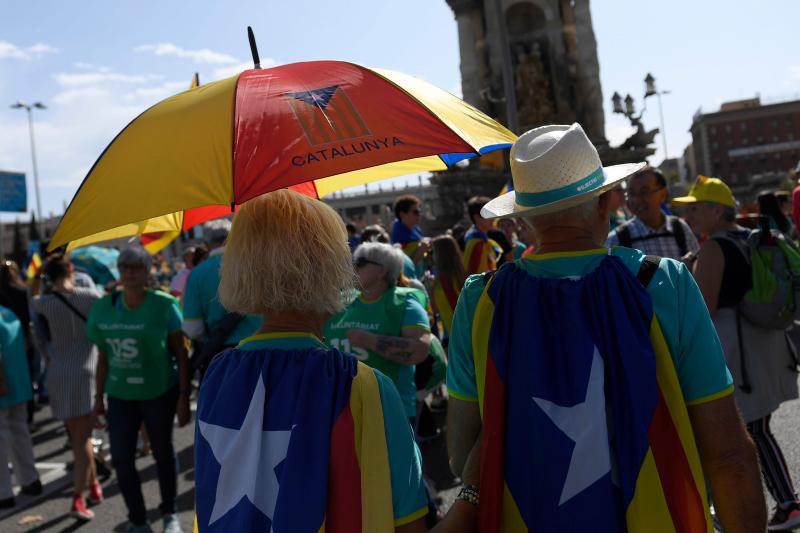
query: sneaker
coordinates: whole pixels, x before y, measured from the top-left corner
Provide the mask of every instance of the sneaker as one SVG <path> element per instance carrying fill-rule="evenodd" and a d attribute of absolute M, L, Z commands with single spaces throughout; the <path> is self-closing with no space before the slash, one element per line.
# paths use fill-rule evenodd
<path fill-rule="evenodd" d="M 94 518 L 94 514 L 92 510 L 87 509 L 85 501 L 82 495 L 78 494 L 73 497 L 72 506 L 70 512 L 70 516 L 79 520 L 84 521 L 88 521 Z"/>
<path fill-rule="evenodd" d="M 771 531 L 790 530 L 800 525 L 800 502 L 794 501 L 786 507 L 779 505 L 776 506 L 772 517 L 768 523 L 768 530 Z"/>
<path fill-rule="evenodd" d="M 16 505 L 15 498 L 13 497 L 9 497 L 11 498 L 0 499 L 0 509 L 7 509 L 12 508 Z"/>
<path fill-rule="evenodd" d="M 99 482 L 95 481 L 90 488 L 89 491 L 88 501 L 92 504 L 98 504 L 104 500 L 102 488 Z"/>
<path fill-rule="evenodd" d="M 183 533 L 180 524 L 179 519 L 177 514 L 168 514 L 163 517 L 164 533 Z"/>
<path fill-rule="evenodd" d="M 33 496 L 37 496 L 42 494 L 43 490 L 41 481 L 38 479 L 30 484 L 21 487 L 20 492 L 22 494 Z"/>
<path fill-rule="evenodd" d="M 137 526 L 133 524 L 129 525 L 125 533 L 153 533 L 149 525 L 145 523 L 145 524 Z"/>

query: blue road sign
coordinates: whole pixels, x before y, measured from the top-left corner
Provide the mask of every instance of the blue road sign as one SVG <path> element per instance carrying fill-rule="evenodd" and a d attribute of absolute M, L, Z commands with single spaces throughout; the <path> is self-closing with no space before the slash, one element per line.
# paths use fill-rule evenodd
<path fill-rule="evenodd" d="M 0 171 L 0 211 L 23 212 L 27 211 L 27 192 L 25 175 L 24 173 Z"/>

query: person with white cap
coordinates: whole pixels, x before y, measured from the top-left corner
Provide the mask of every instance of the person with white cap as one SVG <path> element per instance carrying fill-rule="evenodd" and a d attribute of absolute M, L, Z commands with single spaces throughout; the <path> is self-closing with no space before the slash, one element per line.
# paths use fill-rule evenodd
<path fill-rule="evenodd" d="M 493 272 L 468 278 L 457 303 L 450 342 L 447 384 L 449 390 L 448 441 L 451 469 L 459 475 L 473 447 L 480 446 L 480 482 L 459 493 L 459 512 L 471 516 L 479 530 L 560 532 L 579 531 L 627 532 L 661 531 L 706 532 L 712 530 L 706 484 L 708 478 L 716 509 L 726 533 L 765 530 L 766 515 L 755 449 L 742 424 L 732 396 L 732 380 L 701 293 L 684 264 L 623 247 L 603 248 L 608 229 L 609 191 L 645 166 L 641 163 L 605 167 L 580 125 L 539 127 L 522 135 L 510 150 L 514 191 L 493 199 L 482 209 L 484 218 L 523 217 L 533 226 L 537 239 L 536 251 Z"/>

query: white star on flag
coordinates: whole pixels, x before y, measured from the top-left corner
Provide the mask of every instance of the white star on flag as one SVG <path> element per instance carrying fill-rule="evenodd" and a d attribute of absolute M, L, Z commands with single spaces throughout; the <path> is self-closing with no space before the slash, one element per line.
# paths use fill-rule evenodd
<path fill-rule="evenodd" d="M 275 469 L 286 457 L 292 430 L 278 431 L 262 431 L 264 413 L 265 391 L 262 377 L 260 375 L 240 430 L 234 430 L 202 421 L 198 421 L 200 432 L 209 445 L 215 458 L 219 462 L 221 467 L 217 485 L 214 505 L 209 521 L 209 526 L 238 504 L 242 497 L 246 498 L 272 521 L 279 489 L 279 484 Z"/>
<path fill-rule="evenodd" d="M 544 399 L 533 397 L 534 401 L 550 418 L 555 425 L 569 438 L 576 442 L 560 498 L 559 505 L 563 504 L 596 482 L 611 470 L 611 466 L 605 406 L 604 383 L 604 361 L 595 346 L 587 390 L 584 402 L 570 407 L 560 406 Z"/>

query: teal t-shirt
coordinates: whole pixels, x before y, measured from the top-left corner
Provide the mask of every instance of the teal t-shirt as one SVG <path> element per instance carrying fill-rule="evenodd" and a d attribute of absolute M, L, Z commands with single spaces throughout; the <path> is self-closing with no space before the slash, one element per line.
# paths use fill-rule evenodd
<path fill-rule="evenodd" d="M 123 294 L 105 296 L 93 304 L 87 320 L 87 332 L 89 339 L 105 352 L 108 362 L 108 373 L 105 384 L 105 392 L 112 397 L 125 400 L 144 400 L 158 397 L 177 383 L 177 361 L 168 346 L 168 335 L 181 329 L 182 317 L 178 299 L 159 291 L 148 290 L 143 303 L 134 309 L 126 307 Z"/>
<path fill-rule="evenodd" d="M 415 365 L 402 365 L 389 360 L 369 350 L 351 346 L 346 333 L 352 329 L 361 329 L 379 335 L 400 337 L 405 328 L 421 328 L 429 332 L 429 320 L 427 312 L 416 298 L 410 295 L 405 296 L 403 313 L 393 313 L 389 308 L 394 291 L 390 288 L 377 300 L 368 302 L 359 296 L 344 310 L 327 321 L 324 330 L 329 346 L 351 354 L 368 365 L 379 370 L 394 382 L 402 400 L 407 416 L 412 417 L 416 415 L 416 388 L 414 380 Z M 398 323 L 395 317 L 402 317 Z"/>
<path fill-rule="evenodd" d="M 222 254 L 217 254 L 209 257 L 191 271 L 187 280 L 183 300 L 183 311 L 186 320 L 203 320 L 207 332 L 213 330 L 219 323 L 227 312 L 218 299 L 218 289 L 220 281 L 220 270 L 222 258 Z M 262 320 L 260 316 L 246 315 L 226 340 L 226 345 L 235 345 L 243 339 L 251 335 L 261 327 Z"/>
<path fill-rule="evenodd" d="M 21 323 L 15 313 L 7 308 L 0 306 L 0 357 L 7 387 L 7 394 L 0 396 L 0 407 L 9 407 L 26 402 L 32 398 L 32 389 L 25 348 L 25 339 Z"/>
<path fill-rule="evenodd" d="M 521 259 L 525 252 L 527 248 L 526 244 L 519 241 L 515 241 L 513 248 L 513 260 Z"/>
<path fill-rule="evenodd" d="M 683 263 L 664 258 L 647 288 L 653 303 L 653 309 L 660 325 L 674 363 L 685 401 L 689 404 L 698 404 L 718 397 L 724 392 L 731 390 L 733 382 L 725 361 L 721 345 L 701 293 L 693 277 Z M 458 399 L 473 401 L 478 399 L 471 339 L 473 315 L 478 301 L 484 288 L 483 275 L 476 275 L 468 278 L 461 293 L 456 307 L 448 352 L 447 386 L 451 394 Z M 583 276 L 593 271 L 601 262 L 608 250 L 598 249 L 580 252 L 529 255 L 514 263 L 531 275 L 548 278 Z M 635 276 L 645 255 L 640 251 L 616 246 L 610 253 L 620 258 Z M 531 347 L 535 347 L 536 339 L 531 339 Z"/>
<path fill-rule="evenodd" d="M 422 460 L 420 451 L 415 442 L 401 401 L 396 389 L 391 381 L 379 371 L 375 371 L 380 393 L 390 470 L 394 518 L 396 526 L 411 522 L 427 514 L 427 501 L 422 476 Z M 282 333 L 278 334 L 261 334 L 243 340 L 237 349 L 244 350 L 292 350 L 319 347 L 326 348 L 315 336 L 301 333 Z"/>

